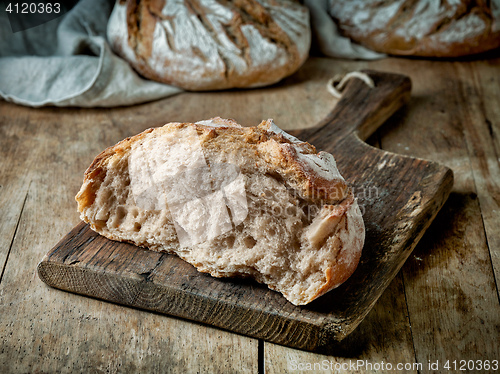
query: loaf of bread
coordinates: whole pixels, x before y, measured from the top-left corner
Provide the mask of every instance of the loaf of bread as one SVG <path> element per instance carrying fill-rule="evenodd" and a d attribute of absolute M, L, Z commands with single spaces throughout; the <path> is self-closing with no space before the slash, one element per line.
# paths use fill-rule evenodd
<path fill-rule="evenodd" d="M 107 36 L 112 49 L 131 64 L 138 72 L 147 78 L 180 87 L 187 90 L 214 90 L 241 87 L 256 87 L 275 83 L 296 71 L 308 56 L 311 36 L 308 9 L 295 0 L 189 0 L 175 1 L 153 0 L 117 0 L 108 23 Z"/>
<path fill-rule="evenodd" d="M 433 57 L 457 57 L 475 54 L 488 51 L 500 47 L 500 0 L 442 0 L 390 0 L 386 1 L 372 0 L 329 0 L 329 12 L 336 22 L 343 33 L 356 42 L 375 51 L 395 55 Z"/>
<path fill-rule="evenodd" d="M 332 155 L 324 152 L 317 153 L 314 147 L 282 131 L 270 119 L 255 127 L 243 127 L 230 120 L 215 118 L 195 123 L 171 123 L 159 128 L 150 129 L 122 141 L 98 155 L 85 173 L 83 185 L 76 197 L 81 217 L 92 229 L 110 239 L 129 242 L 153 250 L 174 253 L 198 269 L 215 277 L 250 277 L 281 293 L 296 306 L 306 304 L 343 283 L 356 269 L 364 242 L 364 223 L 353 193 L 339 173 Z"/>

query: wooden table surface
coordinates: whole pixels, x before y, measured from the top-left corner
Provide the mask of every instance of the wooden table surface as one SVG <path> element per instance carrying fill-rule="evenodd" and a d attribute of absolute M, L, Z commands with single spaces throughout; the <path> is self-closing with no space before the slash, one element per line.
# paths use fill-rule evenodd
<path fill-rule="evenodd" d="M 112 109 L 45 108 L 31 109 L 0 101 L 0 373 L 154 372 L 178 373 L 391 372 L 425 373 L 436 372 L 500 372 L 500 309 L 498 284 L 500 270 L 500 59 L 451 62 L 398 59 L 358 62 L 311 58 L 298 73 L 276 86 L 264 89 L 211 93 L 186 93 L 148 104 Z M 255 125 L 262 119 L 273 118 L 280 127 L 291 129 L 312 126 L 330 111 L 336 102 L 325 89 L 326 81 L 335 74 L 364 68 L 408 74 L 413 82 L 412 101 L 370 138 L 369 143 L 390 151 L 440 162 L 455 171 L 455 184 L 449 199 L 400 272 L 359 327 L 360 342 L 355 349 L 342 355 L 323 355 L 287 348 L 185 320 L 121 306 L 52 289 L 44 284 L 35 273 L 38 262 L 79 220 L 74 196 L 79 189 L 85 169 L 102 149 L 146 128 L 174 121 L 193 121 L 218 116 L 234 118 L 243 125 Z"/>

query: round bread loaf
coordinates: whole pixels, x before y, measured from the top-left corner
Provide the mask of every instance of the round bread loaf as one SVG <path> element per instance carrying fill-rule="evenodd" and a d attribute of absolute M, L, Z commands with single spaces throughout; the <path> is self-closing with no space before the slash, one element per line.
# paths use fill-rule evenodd
<path fill-rule="evenodd" d="M 375 51 L 395 55 L 433 57 L 457 57 L 481 53 L 500 47 L 500 0 L 442 0 L 389 0 L 385 1 L 375 0 L 329 0 L 329 11 L 343 33 L 356 42 Z"/>
<path fill-rule="evenodd" d="M 180 87 L 187 90 L 212 90 L 262 86 L 272 84 L 295 72 L 305 61 L 309 52 L 311 36 L 308 9 L 294 0 L 185 0 L 181 1 L 151 0 L 118 0 L 109 19 L 107 33 L 109 42 L 115 52 L 126 60 L 141 74 L 147 78 Z"/>

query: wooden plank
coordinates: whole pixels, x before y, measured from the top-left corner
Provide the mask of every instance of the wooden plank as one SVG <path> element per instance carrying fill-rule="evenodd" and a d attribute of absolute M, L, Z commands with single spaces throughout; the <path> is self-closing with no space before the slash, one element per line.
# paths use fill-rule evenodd
<path fill-rule="evenodd" d="M 324 127 L 314 130 L 310 137 L 320 148 L 334 153 L 344 174 L 357 190 L 372 188 L 379 194 L 375 197 L 358 195 L 359 204 L 366 209 L 367 245 L 357 271 L 344 285 L 303 308 L 293 306 L 278 294 L 254 283 L 217 279 L 198 273 L 174 256 L 139 250 L 129 245 L 110 241 L 91 232 L 80 225 L 60 242 L 39 265 L 39 275 L 47 283 L 52 286 L 129 305 L 192 319 L 255 337 L 308 350 L 323 350 L 332 348 L 359 324 L 394 277 L 445 200 L 452 182 L 451 171 L 436 164 L 374 150 L 359 139 L 357 133 L 365 137 L 388 116 L 398 109 L 408 96 L 409 82 L 405 77 L 369 72 L 376 84 L 376 89 L 369 89 L 360 81 L 353 81 L 348 85 L 344 99 L 340 101 Z M 358 106 L 357 99 L 368 105 Z M 218 311 L 215 316 L 210 315 L 212 310 Z M 134 263 L 144 264 L 138 268 Z"/>
<path fill-rule="evenodd" d="M 487 128 L 480 102 L 492 102 L 481 92 L 471 92 L 471 78 L 460 63 L 441 63 L 421 61 L 412 63 L 416 99 L 403 120 L 391 122 L 382 137 L 382 147 L 392 151 L 431 159 L 449 166 L 455 171 L 455 186 L 448 202 L 404 268 L 404 281 L 413 338 L 417 360 L 423 364 L 423 373 L 434 372 L 427 363 L 439 361 L 443 365 L 449 360 L 495 360 L 499 355 L 500 309 L 490 255 L 486 241 L 483 206 L 478 196 L 487 194 L 486 185 L 481 192 L 478 186 L 486 182 L 476 179 L 487 170 L 478 167 L 483 163 L 491 163 L 492 146 L 485 134 Z M 487 183 L 497 183 L 498 179 L 492 174 Z M 485 151 L 477 149 L 485 141 Z M 493 207 L 484 207 L 486 214 Z"/>
<path fill-rule="evenodd" d="M 500 70 L 499 65 L 500 59 L 489 61 L 478 61 L 466 66 L 455 64 L 456 72 L 460 78 L 460 102 L 464 104 L 460 106 L 460 115 L 463 119 L 463 129 L 471 163 L 474 182 L 480 206 L 482 219 L 497 286 L 497 292 L 500 298 L 499 284 L 500 280 Z"/>
<path fill-rule="evenodd" d="M 117 121 L 114 128 L 105 111 L 68 109 L 28 109 L 1 102 L 0 111 L 7 118 L 25 118 L 27 125 L 22 143 L 36 155 L 36 161 L 29 171 L 31 182 L 17 232 L 0 286 L 0 373 L 60 372 L 64 373 L 87 372 L 215 372 L 221 368 L 237 372 L 257 372 L 258 352 L 256 340 L 180 320 L 82 297 L 49 288 L 36 277 L 35 271 L 37 264 L 46 252 L 46 248 L 55 244 L 59 238 L 79 221 L 74 197 L 81 183 L 83 171 L 93 157 L 102 147 L 118 140 L 124 132 L 136 132 L 137 128 L 125 128 Z M 144 125 L 139 115 L 135 121 L 136 126 Z M 16 162 L 11 157 L 5 162 Z"/>
<path fill-rule="evenodd" d="M 0 213 L 0 255 L 0 282 L 4 270 L 25 201 L 30 180 L 29 170 L 36 155 L 30 147 L 23 143 L 28 126 L 26 119 L 22 117 L 6 120 L 4 116 L 2 121 L 0 121 Z"/>

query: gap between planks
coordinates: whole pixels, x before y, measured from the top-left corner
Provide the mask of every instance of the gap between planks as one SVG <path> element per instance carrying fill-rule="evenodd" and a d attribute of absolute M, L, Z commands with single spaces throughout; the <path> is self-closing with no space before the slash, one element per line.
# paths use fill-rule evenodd
<path fill-rule="evenodd" d="M 419 364 L 415 343 L 414 334 L 411 321 L 410 311 L 408 302 L 406 284 L 403 269 L 401 269 L 399 273 L 400 278 L 401 276 L 401 281 L 402 283 L 405 302 L 407 316 L 408 324 L 411 340 L 415 363 Z M 417 367 L 417 373 L 421 374 L 420 373 L 420 369 L 419 371 Z"/>
<path fill-rule="evenodd" d="M 0 284 L 1 284 L 5 271 L 6 270 L 8 261 L 18 230 L 23 214 L 23 213 L 29 193 L 29 192 L 31 185 L 31 179 L 29 183 L 28 182 L 28 187 L 25 195 L 23 201 L 18 218 L 17 220 L 15 229 L 12 238 L 10 242 L 9 248 L 6 255 L 1 274 L 0 275 Z"/>
<path fill-rule="evenodd" d="M 458 94 L 462 102 L 468 105 L 463 111 L 468 115 L 463 122 L 463 136 L 470 164 L 470 172 L 472 176 L 475 192 L 478 198 L 479 209 L 495 285 L 499 304 L 500 304 L 500 292 L 498 279 L 500 275 L 500 264 L 494 254 L 494 248 L 498 243 L 492 228 L 499 225 L 492 222 L 485 214 L 499 207 L 495 198 L 491 199 L 490 193 L 487 182 L 488 178 L 493 185 L 500 183 L 500 159 L 494 141 L 495 135 L 488 111 L 488 106 L 483 99 L 488 96 L 488 92 L 484 92 L 485 87 L 481 86 L 481 73 L 470 65 L 465 66 L 453 64 L 458 77 L 462 75 L 465 79 L 458 80 L 459 89 Z M 468 90 L 472 90 L 474 100 L 469 99 Z M 495 158 L 492 164 L 488 162 L 490 157 Z M 479 126 L 483 122 L 487 128 Z M 478 148 L 483 151 L 478 155 Z M 466 74 L 459 74 L 463 70 Z"/>

